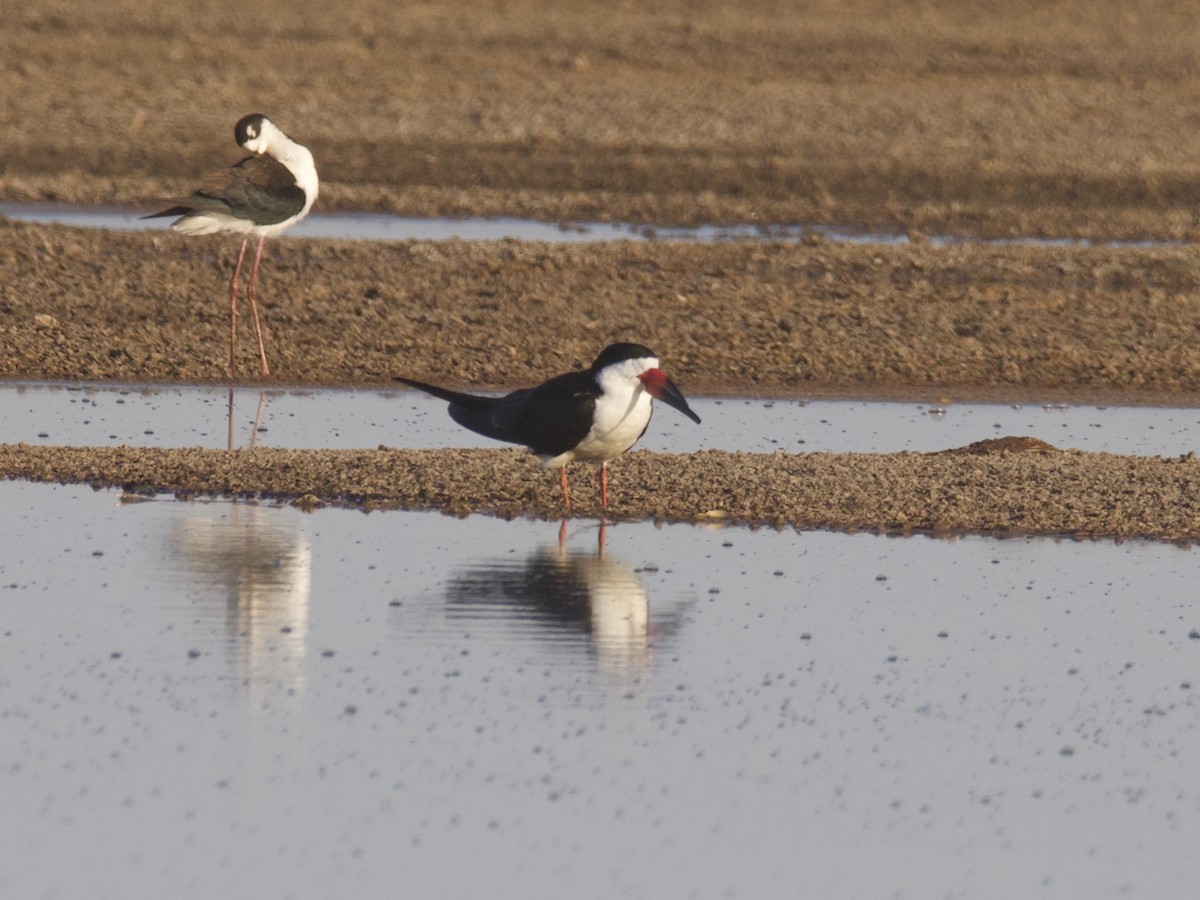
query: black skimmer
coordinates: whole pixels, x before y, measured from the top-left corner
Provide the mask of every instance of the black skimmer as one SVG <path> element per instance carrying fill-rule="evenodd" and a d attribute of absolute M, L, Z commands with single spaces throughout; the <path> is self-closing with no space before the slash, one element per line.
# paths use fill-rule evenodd
<path fill-rule="evenodd" d="M 607 463 L 632 447 L 646 430 L 652 413 L 652 398 L 660 399 L 697 423 L 701 422 L 675 384 L 659 367 L 659 359 L 653 351 L 636 343 L 614 343 L 603 350 L 589 369 L 560 375 L 534 388 L 519 390 L 499 398 L 456 392 L 399 376 L 395 380 L 449 402 L 449 415 L 462 426 L 490 438 L 523 445 L 544 458 L 546 468 L 559 468 L 565 507 L 571 508 L 566 465 L 574 461 L 599 462 L 601 507 L 607 507 Z"/>
<path fill-rule="evenodd" d="M 230 373 L 236 376 L 237 299 L 240 275 L 250 236 L 258 236 L 257 247 L 247 286 L 247 294 L 252 310 L 263 375 L 269 375 L 256 299 L 256 282 L 266 238 L 278 234 L 307 215 L 318 196 L 318 178 L 313 156 L 307 148 L 295 142 L 264 115 L 252 114 L 242 118 L 235 126 L 235 139 L 239 145 L 253 154 L 213 178 L 186 198 L 168 200 L 173 206 L 143 218 L 178 216 L 170 228 L 186 234 L 234 233 L 248 235 L 243 239 L 230 285 L 231 330 L 230 335 Z"/>

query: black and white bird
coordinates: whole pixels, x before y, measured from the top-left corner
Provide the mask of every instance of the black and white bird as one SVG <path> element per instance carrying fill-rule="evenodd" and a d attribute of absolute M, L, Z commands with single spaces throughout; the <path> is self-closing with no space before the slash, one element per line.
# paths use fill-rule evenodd
<path fill-rule="evenodd" d="M 546 468 L 559 468 L 565 506 L 571 508 L 566 465 L 578 461 L 599 463 L 601 506 L 607 507 L 607 463 L 632 447 L 644 433 L 651 418 L 653 397 L 678 410 L 697 423 L 701 422 L 673 381 L 659 367 L 659 358 L 652 350 L 634 343 L 615 343 L 604 349 L 588 369 L 560 375 L 533 388 L 519 390 L 502 397 L 481 396 L 453 391 L 403 377 L 395 380 L 449 402 L 449 415 L 461 426 L 493 439 L 520 444 L 543 457 Z"/>
<path fill-rule="evenodd" d="M 306 216 L 318 196 L 318 178 L 313 156 L 308 149 L 293 140 L 263 114 L 251 114 L 240 119 L 234 128 L 237 144 L 252 153 L 225 171 L 217 174 L 187 197 L 167 200 L 171 207 L 143 218 L 178 216 L 170 228 L 185 234 L 231 233 L 244 235 L 230 285 L 230 373 L 236 375 L 237 303 L 240 275 L 250 237 L 258 236 L 257 247 L 247 286 L 247 295 L 252 310 L 263 375 L 269 374 L 256 298 L 256 282 L 266 238 L 280 233 Z"/>

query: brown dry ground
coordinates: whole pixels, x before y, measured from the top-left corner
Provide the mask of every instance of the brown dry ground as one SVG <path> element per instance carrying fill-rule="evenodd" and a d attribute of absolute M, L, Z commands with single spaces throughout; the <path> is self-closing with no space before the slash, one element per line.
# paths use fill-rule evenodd
<path fill-rule="evenodd" d="M 88 4 L 39 0 L 5 11 L 0 43 L 0 200 L 48 199 L 140 205 L 187 188 L 212 166 L 237 159 L 231 125 L 243 112 L 264 111 L 314 150 L 323 180 L 319 208 L 388 210 L 414 215 L 521 215 L 556 221 L 821 223 L 912 232 L 911 246 L 621 244 L 577 246 L 466 242 L 371 244 L 290 239 L 270 243 L 261 282 L 274 384 L 388 384 L 396 374 L 495 388 L 530 382 L 588 362 L 609 339 L 635 339 L 655 348 L 685 392 L 1193 403 L 1200 376 L 1195 239 L 1200 233 L 1200 59 L 1194 51 L 1200 8 L 1190 2 L 908 3 L 868 0 L 550 4 L 544 0 L 339 3 L 218 0 L 182 5 L 126 0 Z M 0 222 L 0 378 L 222 382 L 227 331 L 224 286 L 236 241 L 162 234 L 108 234 Z M 789 459 L 788 465 L 833 464 L 839 477 L 815 482 L 729 519 L 843 527 L 1004 530 L 1039 520 L 1027 511 L 1072 491 L 1101 518 L 1089 526 L 1059 518 L 1037 526 L 1053 532 L 1185 536 L 1190 465 L 1159 461 L 1162 489 L 1146 514 L 1114 500 L 1159 478 L 1134 463 L 1081 454 L 1042 456 L 1018 499 L 955 458 L 900 456 Z M 630 514 L 685 518 L 738 506 L 739 482 L 768 460 L 704 455 L 670 460 L 670 473 L 640 453 L 618 463 L 623 480 L 638 459 L 660 492 L 667 477 L 688 479 L 693 494 L 623 495 Z M 932 246 L 920 233 L 1000 237 L 1012 234 L 1183 242 L 1163 247 Z M 840 503 L 891 465 L 910 480 L 879 482 L 906 517 L 846 500 L 843 519 L 802 503 Z M 519 509 L 485 480 L 436 503 L 444 508 Z M 957 519 L 937 500 L 951 490 L 1010 522 Z M 447 478 L 457 458 L 414 455 L 424 478 Z M 329 456 L 302 454 L 287 465 L 330 476 Z M 1106 494 L 1082 489 L 1078 466 L 1111 480 Z M 265 481 L 245 492 L 296 496 Z M 243 372 L 252 372 L 253 351 L 244 329 Z M 959 490 L 974 478 L 991 494 Z M 394 501 L 422 505 L 407 488 Z M 545 497 L 527 510 L 551 514 Z"/>

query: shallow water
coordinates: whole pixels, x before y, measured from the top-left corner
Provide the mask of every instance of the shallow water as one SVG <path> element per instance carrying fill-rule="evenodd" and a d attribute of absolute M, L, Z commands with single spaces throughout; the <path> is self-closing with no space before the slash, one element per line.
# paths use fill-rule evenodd
<path fill-rule="evenodd" d="M 672 453 L 712 449 L 752 452 L 861 452 L 938 451 L 984 439 L 1015 435 L 1037 437 L 1059 447 L 1137 455 L 1178 455 L 1200 449 L 1200 408 L 974 404 L 933 405 L 901 402 L 770 400 L 692 398 L 691 403 L 703 421 L 697 426 L 667 407 L 658 409 L 639 447 Z M 52 445 L 223 447 L 230 445 L 229 390 L 224 387 L 76 385 L 0 382 L 0 441 Z M 413 391 L 335 390 L 267 390 L 239 387 L 233 394 L 232 444 L 296 448 L 414 448 L 500 446 L 455 425 L 447 416 L 445 403 Z"/>
<path fill-rule="evenodd" d="M 382 240 L 496 240 L 509 239 L 558 243 L 581 243 L 617 240 L 679 240 L 705 243 L 746 239 L 801 240 L 810 234 L 822 234 L 836 240 L 860 240 L 864 242 L 890 242 L 908 239 L 903 236 L 862 234 L 821 226 L 704 226 L 692 228 L 673 228 L 597 222 L 555 224 L 511 217 L 489 218 L 420 218 L 370 212 L 314 213 L 287 231 L 288 236 L 316 238 Z M 58 203 L 0 203 L 0 216 L 23 221 L 120 231 L 165 230 L 170 219 L 144 219 L 145 211 Z"/>
<path fill-rule="evenodd" d="M 2 895 L 14 896 L 143 896 L 383 896 L 415 884 L 423 897 L 1185 897 L 1193 887 L 1191 858 L 1200 835 L 1200 758 L 1194 753 L 1200 662 L 1196 551 L 1155 543 L 1113 544 L 967 537 L 955 541 L 630 524 L 607 528 L 602 556 L 596 523 L 573 522 L 561 548 L 558 525 L 399 512 L 375 513 L 165 500 L 122 505 L 113 491 L 5 482 L 0 485 L 0 655 Z"/>
<path fill-rule="evenodd" d="M 580 243 L 619 240 L 646 241 L 655 240 L 706 243 L 753 240 L 795 242 L 817 237 L 838 243 L 875 244 L 908 244 L 911 238 L 905 232 L 865 231 L 822 225 L 744 225 L 677 227 L 635 225 L 627 223 L 575 222 L 556 224 L 516 218 L 414 218 L 385 213 L 314 213 L 287 231 L 286 236 L 317 238 L 381 240 L 493 240 L 510 239 L 559 243 Z M 23 221 L 122 231 L 165 230 L 170 219 L 144 219 L 146 211 L 59 203 L 7 203 L 0 203 L 0 216 Z M 1179 241 L 1095 241 L 1079 238 L 1043 238 L 1030 236 L 983 240 L 972 238 L 934 235 L 921 238 L 934 244 L 979 243 L 990 245 L 1142 247 L 1178 245 Z"/>

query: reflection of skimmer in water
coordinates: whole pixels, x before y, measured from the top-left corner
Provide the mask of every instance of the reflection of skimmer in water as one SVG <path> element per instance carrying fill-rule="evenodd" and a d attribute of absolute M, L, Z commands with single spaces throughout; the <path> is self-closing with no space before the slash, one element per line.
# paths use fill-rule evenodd
<path fill-rule="evenodd" d="M 204 598 L 217 598 L 221 606 L 209 608 L 223 616 L 225 633 L 235 651 L 238 676 L 246 684 L 277 684 L 282 690 L 300 692 L 304 686 L 304 665 L 308 627 L 312 560 L 309 542 L 304 534 L 279 524 L 277 518 L 250 504 L 195 504 L 197 515 L 174 520 L 168 539 L 172 559 L 178 560 L 193 574 Z"/>
<path fill-rule="evenodd" d="M 564 521 L 557 547 L 543 547 L 522 561 L 494 559 L 470 567 L 451 579 L 447 591 L 452 619 L 494 619 L 500 617 L 520 625 L 536 626 L 538 636 L 555 641 L 586 634 L 590 648 L 604 668 L 624 670 L 648 665 L 652 655 L 652 639 L 660 633 L 665 623 L 650 624 L 648 596 L 632 567 L 605 554 L 605 528 L 601 523 L 597 551 L 567 550 Z"/>

